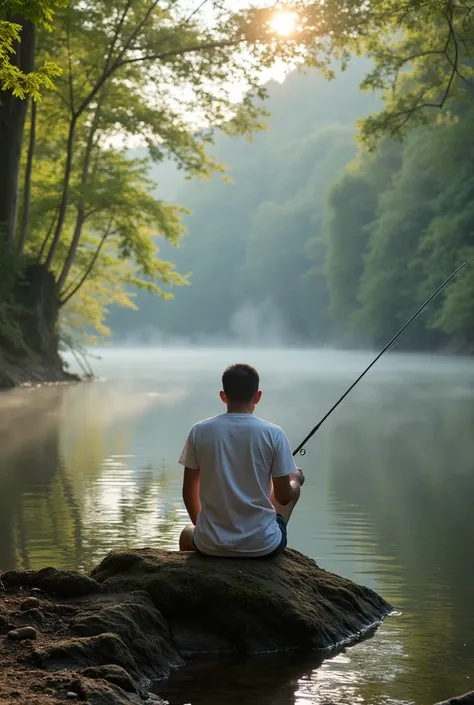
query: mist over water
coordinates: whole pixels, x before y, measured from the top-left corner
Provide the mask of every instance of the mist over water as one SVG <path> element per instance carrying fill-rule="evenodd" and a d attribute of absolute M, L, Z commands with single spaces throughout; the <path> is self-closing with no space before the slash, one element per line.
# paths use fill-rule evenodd
<path fill-rule="evenodd" d="M 258 304 L 249 302 L 239 307 L 232 317 L 230 326 L 231 334 L 231 340 L 235 340 L 238 344 L 243 345 L 267 347 L 282 347 L 290 345 L 292 336 L 284 322 L 283 317 L 272 299 L 267 298 Z"/>
<path fill-rule="evenodd" d="M 471 594 L 473 572 L 469 551 L 474 539 L 471 504 L 474 488 L 474 363 L 468 359 L 387 353 L 308 444 L 306 456 L 299 459 L 307 477 L 302 498 L 289 526 L 289 544 L 317 560 L 318 564 L 377 590 L 402 613 L 386 621 L 375 637 L 322 664 L 312 659 L 266 659 L 231 665 L 196 664 L 163 686 L 161 695 L 173 705 L 239 705 L 244 698 L 251 705 L 389 705 L 427 705 L 470 689 L 474 656 L 474 610 Z M 102 348 L 92 366 L 102 382 L 67 387 L 21 390 L 0 395 L 0 569 L 57 566 L 90 570 L 111 548 L 147 545 L 174 549 L 187 517 L 181 499 L 182 472 L 177 461 L 191 424 L 224 410 L 218 396 L 222 371 L 230 362 L 245 361 L 258 367 L 264 396 L 257 413 L 283 426 L 294 448 L 372 359 L 372 353 L 238 346 L 239 322 L 233 347 Z M 268 314 L 269 340 L 278 327 Z"/>
<path fill-rule="evenodd" d="M 119 343 L 114 342 L 114 348 L 164 347 L 176 349 L 185 348 L 190 346 L 202 348 L 231 348 L 238 347 L 275 348 L 296 347 L 303 344 L 285 322 L 283 316 L 272 298 L 268 297 L 259 303 L 249 301 L 239 306 L 230 314 L 228 332 L 217 334 L 205 334 L 197 332 L 195 328 L 187 335 L 173 335 L 152 325 L 144 326 L 137 331 L 122 336 Z"/>

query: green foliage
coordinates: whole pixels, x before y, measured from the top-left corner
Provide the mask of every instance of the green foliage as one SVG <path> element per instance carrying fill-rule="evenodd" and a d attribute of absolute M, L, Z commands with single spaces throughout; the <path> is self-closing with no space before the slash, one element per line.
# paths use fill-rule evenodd
<path fill-rule="evenodd" d="M 347 326 L 352 333 L 378 345 L 386 341 L 457 265 L 473 254 L 474 238 L 474 183 L 471 166 L 474 155 L 474 143 L 469 124 L 474 114 L 472 107 L 465 111 L 460 122 L 436 124 L 414 131 L 403 144 L 385 143 L 376 156 L 363 155 L 356 167 L 348 172 L 333 193 L 328 231 L 330 243 L 328 279 L 332 309 L 340 326 Z M 472 305 L 473 275 L 468 269 L 430 307 L 429 311 L 411 330 L 404 343 L 418 347 L 445 345 L 449 339 L 456 348 L 470 350 L 473 342 L 474 310 Z M 391 179 L 379 178 L 380 170 L 386 171 L 388 165 Z M 353 252 L 346 247 L 358 242 Z M 333 200 L 338 193 L 344 197 Z"/>
<path fill-rule="evenodd" d="M 62 298 L 65 304 L 62 316 L 62 324 L 68 331 L 94 328 L 101 336 L 110 333 L 104 323 L 108 305 L 114 303 L 134 309 L 133 296 L 126 291 L 127 286 L 143 288 L 150 292 L 169 297 L 157 282 L 170 286 L 187 283 L 185 279 L 176 273 L 174 265 L 159 258 L 159 238 L 165 238 L 175 247 L 185 231 L 181 223 L 181 217 L 186 211 L 179 207 L 165 203 L 150 194 L 155 185 L 147 176 L 147 160 L 129 158 L 123 151 L 104 148 L 95 150 L 92 161 L 90 182 L 81 191 L 81 185 L 73 177 L 71 202 L 77 206 L 84 197 L 85 212 L 80 245 L 77 250 L 67 283 L 62 291 Z M 32 228 L 26 251 L 30 257 L 37 257 L 43 244 L 51 240 L 51 223 L 55 222 L 58 180 L 56 165 L 48 158 L 40 158 L 33 180 Z M 76 223 L 73 210 L 66 222 L 56 258 L 58 276 L 61 264 L 66 257 Z M 40 151 L 41 157 L 48 143 L 46 138 Z"/>
<path fill-rule="evenodd" d="M 276 186 L 275 200 L 262 203 L 257 209 L 246 240 L 245 257 L 242 270 L 242 288 L 246 292 L 248 301 L 255 304 L 271 296 L 272 303 L 282 316 L 285 326 L 303 335 L 324 333 L 325 320 L 315 311 L 314 300 L 318 301 L 317 309 L 322 312 L 324 308 L 325 287 L 321 270 L 325 254 L 325 247 L 321 247 L 323 236 L 323 216 L 327 184 L 352 157 L 355 149 L 352 128 L 340 125 L 329 127 L 320 126 L 310 137 L 294 140 L 282 156 L 285 161 Z M 277 202 L 279 193 L 286 194 L 282 203 Z"/>
<path fill-rule="evenodd" d="M 372 148 L 380 137 L 404 138 L 410 127 L 427 124 L 430 120 L 430 109 L 446 107 L 462 98 L 472 98 L 472 85 L 474 77 L 474 2 L 467 0 L 457 3 L 447 0 L 393 2 L 393 0 L 373 0 L 364 4 L 357 0 L 328 0 L 324 5 L 324 13 L 328 24 L 332 27 L 333 51 L 346 57 L 348 52 L 356 51 L 372 58 L 374 65 L 361 83 L 363 89 L 381 91 L 385 94 L 384 108 L 362 122 L 361 138 Z"/>
<path fill-rule="evenodd" d="M 55 61 L 46 61 L 36 71 L 26 73 L 19 68 L 12 60 L 18 45 L 22 40 L 22 25 L 18 22 L 25 20 L 38 24 L 46 30 L 50 30 L 54 12 L 60 7 L 66 4 L 65 0 L 3 0 L 0 4 L 0 88 L 13 93 L 16 97 L 23 99 L 30 97 L 37 101 L 41 99 L 41 89 L 52 89 L 54 85 L 54 79 L 60 75 L 61 70 Z"/>
<path fill-rule="evenodd" d="M 328 85 L 316 77 L 293 75 L 281 86 L 269 86 L 269 104 L 273 112 L 269 134 L 259 136 L 246 149 L 225 138 L 217 143 L 219 156 L 229 163 L 233 184 L 218 182 L 184 186 L 178 199 L 192 207 L 189 242 L 177 254 L 177 262 L 184 271 L 191 270 L 190 286 L 178 292 L 174 301 L 164 307 L 139 294 L 135 301 L 140 309 L 133 318 L 112 311 L 108 322 L 116 335 L 142 335 L 145 340 L 151 329 L 166 335 L 213 339 L 234 334 L 246 343 L 309 341 L 319 343 L 383 345 L 460 262 L 472 256 L 474 248 L 474 183 L 472 173 L 474 142 L 470 127 L 474 114 L 471 105 L 455 105 L 461 119 L 436 121 L 412 131 L 405 142 L 384 139 L 374 154 L 360 148 L 354 160 L 351 121 L 374 108 L 374 98 L 358 104 L 348 87 L 357 83 L 353 65 L 343 77 Z M 400 342 L 400 347 L 472 349 L 474 322 L 472 274 L 466 269 L 413 325 Z M 343 113 L 348 116 L 349 124 L 337 123 Z"/>
<path fill-rule="evenodd" d="M 66 4 L 65 0 L 2 0 L 0 7 L 3 15 L 13 17 L 19 15 L 25 19 L 39 24 L 49 29 L 51 25 L 55 11 L 60 7 L 64 7 Z"/>
<path fill-rule="evenodd" d="M 301 0 L 291 4 L 302 16 L 296 40 L 277 36 L 270 26 L 271 10 L 250 5 L 237 12 L 214 2 L 210 15 L 190 10 L 187 2 L 173 2 L 166 6 L 156 0 L 86 0 L 56 10 L 52 32 L 45 2 L 24 10 L 23 16 L 39 23 L 37 63 L 47 67 L 57 62 L 61 71 L 54 90 L 46 94 L 37 112 L 30 199 L 22 204 L 31 224 L 26 238 L 18 232 L 17 247 L 24 254 L 54 271 L 65 326 L 79 321 L 104 333 L 105 308 L 114 301 L 133 308 L 133 300 L 127 287 L 141 288 L 169 299 L 171 286 L 187 283 L 187 278 L 178 275 L 172 264 L 159 256 L 158 237 L 176 248 L 185 231 L 181 221 L 183 210 L 156 197 L 156 185 L 147 178 L 147 162 L 127 158 L 126 145 L 136 141 L 147 147 L 148 159 L 157 164 L 171 158 L 187 178 L 207 178 L 225 170 L 212 153 L 216 127 L 230 137 L 249 136 L 264 128 L 266 91 L 261 85 L 262 72 L 280 62 L 326 67 L 328 59 L 326 52 L 314 53 L 314 42 L 320 32 L 318 3 Z M 25 144 L 24 165 L 28 162 Z M 20 96 L 18 84 L 13 88 Z"/>
<path fill-rule="evenodd" d="M 174 257 L 180 271 L 191 271 L 190 286 L 176 291 L 175 299 L 165 305 L 139 293 L 135 301 L 139 309 L 134 314 L 112 310 L 108 322 L 116 336 L 157 334 L 206 339 L 222 338 L 231 334 L 253 343 L 281 340 L 286 335 L 322 340 L 329 335 L 330 323 L 327 312 L 327 290 L 324 269 L 326 246 L 324 227 L 327 190 L 331 181 L 353 157 L 356 149 L 353 122 L 376 105 L 375 99 L 358 93 L 357 84 L 368 64 L 359 60 L 333 82 L 328 82 L 314 71 L 305 76 L 295 72 L 282 84 L 274 83 L 267 86 L 269 95 L 267 104 L 272 114 L 267 133 L 257 134 L 251 144 L 238 142 L 227 137 L 217 138 L 216 149 L 219 159 L 229 165 L 230 184 L 215 178 L 208 182 L 185 184 L 176 197 L 194 213 L 186 222 L 190 234 Z"/>
<path fill-rule="evenodd" d="M 402 6 L 383 0 L 362 4 L 353 0 L 292 0 L 286 4 L 299 15 L 295 35 L 279 38 L 271 28 L 272 9 L 249 4 L 238 12 L 212 1 L 205 16 L 181 0 L 165 5 L 155 0 L 92 0 L 69 2 L 3 2 L 0 29 L 1 78 L 3 86 L 20 97 L 38 98 L 55 77 L 55 91 L 45 91 L 36 119 L 36 150 L 28 162 L 26 144 L 22 163 L 32 163 L 31 198 L 23 197 L 30 228 L 16 237 L 20 256 L 38 261 L 54 272 L 65 327 L 81 325 L 106 333 L 105 314 L 115 302 L 130 308 L 146 300 L 142 319 L 153 320 L 170 332 L 221 335 L 233 329 L 233 315 L 246 305 L 276 312 L 285 329 L 306 338 L 381 341 L 411 312 L 413 306 L 464 252 L 470 252 L 470 174 L 459 136 L 471 143 L 462 125 L 472 112 L 460 100 L 470 95 L 474 12 L 469 1 L 456 5 L 447 0 L 425 3 L 410 0 Z M 282 90 L 261 85 L 263 73 L 279 63 L 318 69 L 327 77 L 334 76 L 334 57 L 346 64 L 353 51 L 369 55 L 374 63 L 358 60 L 331 95 L 327 83 L 293 76 Z M 444 336 L 470 337 L 467 306 L 460 306 L 460 322 L 454 323 L 456 303 L 467 296 L 467 288 L 452 289 L 429 318 L 423 336 L 437 342 Z M 147 171 L 170 160 L 186 179 L 223 177 L 184 188 L 179 198 L 195 212 L 191 220 L 184 209 L 165 203 Z M 38 25 L 37 72 L 20 77 L 12 60 L 22 21 Z M 167 311 L 137 292 L 137 288 L 169 298 L 173 286 L 189 283 L 167 259 L 185 236 L 184 215 L 193 235 L 188 246 L 175 256 L 181 271 L 192 271 L 193 288 L 185 288 Z M 408 125 L 423 124 L 404 146 L 386 140 L 374 156 L 362 152 L 344 176 L 343 169 L 354 158 L 353 121 L 362 119 L 362 139 L 372 148 L 379 136 L 404 137 Z M 453 173 L 448 184 L 444 164 L 450 157 L 441 145 L 447 135 L 463 166 L 464 179 Z M 267 107 L 278 109 L 271 123 L 276 133 L 258 137 L 250 147 L 231 140 L 261 131 L 268 117 Z M 446 106 L 450 100 L 457 117 L 443 111 L 438 125 L 433 124 L 428 106 Z M 368 90 L 386 94 L 382 111 L 372 93 L 363 98 L 354 90 L 354 80 Z M 147 158 L 131 158 L 126 149 L 136 142 L 147 147 Z M 234 185 L 225 184 L 227 161 Z M 458 234 L 448 243 L 448 228 Z"/>

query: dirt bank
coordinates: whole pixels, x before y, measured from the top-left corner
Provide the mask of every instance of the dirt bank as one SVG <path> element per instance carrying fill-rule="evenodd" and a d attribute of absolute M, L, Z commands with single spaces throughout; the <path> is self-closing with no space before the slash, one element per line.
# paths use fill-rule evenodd
<path fill-rule="evenodd" d="M 71 374 L 63 367 L 62 362 L 59 357 L 55 360 L 47 362 L 36 357 L 32 354 L 24 357 L 18 357 L 13 358 L 4 354 L 0 347 L 0 391 L 27 385 L 35 385 L 49 383 L 68 383 L 81 381 L 77 375 Z"/>

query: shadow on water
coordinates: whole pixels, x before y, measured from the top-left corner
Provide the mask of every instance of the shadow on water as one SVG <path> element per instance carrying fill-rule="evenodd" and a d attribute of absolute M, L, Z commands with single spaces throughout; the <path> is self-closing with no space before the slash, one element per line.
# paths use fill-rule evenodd
<path fill-rule="evenodd" d="M 179 670 L 166 681 L 153 690 L 169 705 L 252 705 L 294 705 L 296 693 L 301 679 L 310 678 L 312 672 L 322 664 L 324 657 L 315 654 L 309 657 L 291 653 L 290 654 L 215 660 L 197 660 L 186 667 Z"/>
<path fill-rule="evenodd" d="M 285 653 L 254 656 L 213 656 L 197 658 L 182 668 L 177 670 L 166 680 L 156 685 L 152 692 L 157 694 L 169 705 L 250 705 L 295 705 L 295 702 L 305 702 L 308 698 L 298 699 L 298 695 L 307 683 L 314 685 L 315 672 L 325 663 L 343 656 L 350 649 L 371 642 L 379 627 L 374 626 L 352 642 L 334 650 L 316 651 L 310 654 L 290 651 Z M 326 698 L 325 705 L 339 705 L 336 700 Z"/>

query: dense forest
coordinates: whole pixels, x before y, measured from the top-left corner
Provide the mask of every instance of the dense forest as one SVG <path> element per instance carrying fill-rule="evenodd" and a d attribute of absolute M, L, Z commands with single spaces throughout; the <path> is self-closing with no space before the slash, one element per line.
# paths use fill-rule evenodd
<path fill-rule="evenodd" d="M 0 384 L 63 378 L 59 346 L 76 346 L 86 333 L 106 334 L 108 325 L 116 341 L 176 339 L 358 345 L 379 343 L 458 262 L 471 255 L 471 135 L 469 129 L 472 108 L 474 3 L 445 0 L 435 3 L 342 0 L 289 0 L 277 9 L 245 2 L 133 0 L 11 0 L 0 7 Z M 470 351 L 474 336 L 471 296 L 474 280 L 466 271 L 404 342 L 411 347 Z M 263 80 L 282 67 L 290 74 L 283 84 Z"/>
<path fill-rule="evenodd" d="M 231 181 L 216 176 L 209 182 L 196 181 L 186 182 L 176 191 L 175 200 L 193 213 L 183 219 L 189 233 L 178 250 L 165 253 L 171 257 L 182 274 L 190 273 L 189 285 L 173 289 L 174 299 L 166 302 L 142 293 L 137 299 L 138 311 L 114 310 L 107 320 L 116 338 L 156 341 L 162 336 L 199 340 L 223 340 L 232 336 L 244 340 L 277 342 L 283 334 L 319 340 L 327 338 L 331 323 L 328 314 L 328 296 L 324 271 L 326 255 L 325 228 L 328 187 L 355 155 L 355 120 L 370 113 L 377 104 L 373 97 L 362 94 L 358 88 L 368 64 L 360 60 L 330 83 L 317 73 L 291 75 L 282 84 L 275 82 L 268 85 L 269 97 L 267 107 L 271 113 L 268 130 L 249 142 L 221 136 L 215 147 L 218 160 L 228 166 L 227 175 Z M 166 183 L 166 173 L 157 176 Z"/>
<path fill-rule="evenodd" d="M 331 83 L 316 73 L 290 75 L 283 84 L 271 83 L 268 106 L 272 114 L 269 130 L 249 144 L 223 137 L 217 142 L 217 157 L 228 165 L 232 184 L 215 178 L 210 182 L 185 183 L 175 194 L 177 201 L 193 212 L 184 219 L 190 233 L 173 257 L 181 273 L 190 272 L 190 285 L 175 290 L 172 301 L 162 301 L 142 293 L 137 299 L 138 311 L 112 311 L 108 319 L 116 340 L 148 342 L 179 339 L 183 340 L 297 344 L 304 342 L 348 345 L 385 343 L 419 305 L 459 262 L 474 255 L 474 178 L 471 174 L 474 143 L 470 120 L 474 115 L 474 107 L 456 106 L 460 120 L 437 120 L 413 130 L 403 142 L 385 139 L 373 154 L 356 143 L 356 122 L 379 107 L 374 93 L 362 93 L 357 89 L 368 63 L 358 58 Z M 474 278 L 466 274 L 453 284 L 404 339 L 404 346 L 419 348 L 469 350 L 474 339 Z"/>
<path fill-rule="evenodd" d="M 474 153 L 474 139 L 470 127 L 473 110 L 460 105 L 461 120 L 418 128 L 403 144 L 385 142 L 374 156 L 361 153 L 332 188 L 329 197 L 327 278 L 330 295 L 330 310 L 339 332 L 351 331 L 376 344 L 385 341 L 410 316 L 417 304 L 422 302 L 460 262 L 474 256 L 474 182 L 470 166 Z M 474 276 L 468 271 L 445 290 L 445 294 L 434 301 L 427 316 L 412 329 L 408 341 L 414 347 L 448 347 L 470 351 L 474 341 Z"/>

